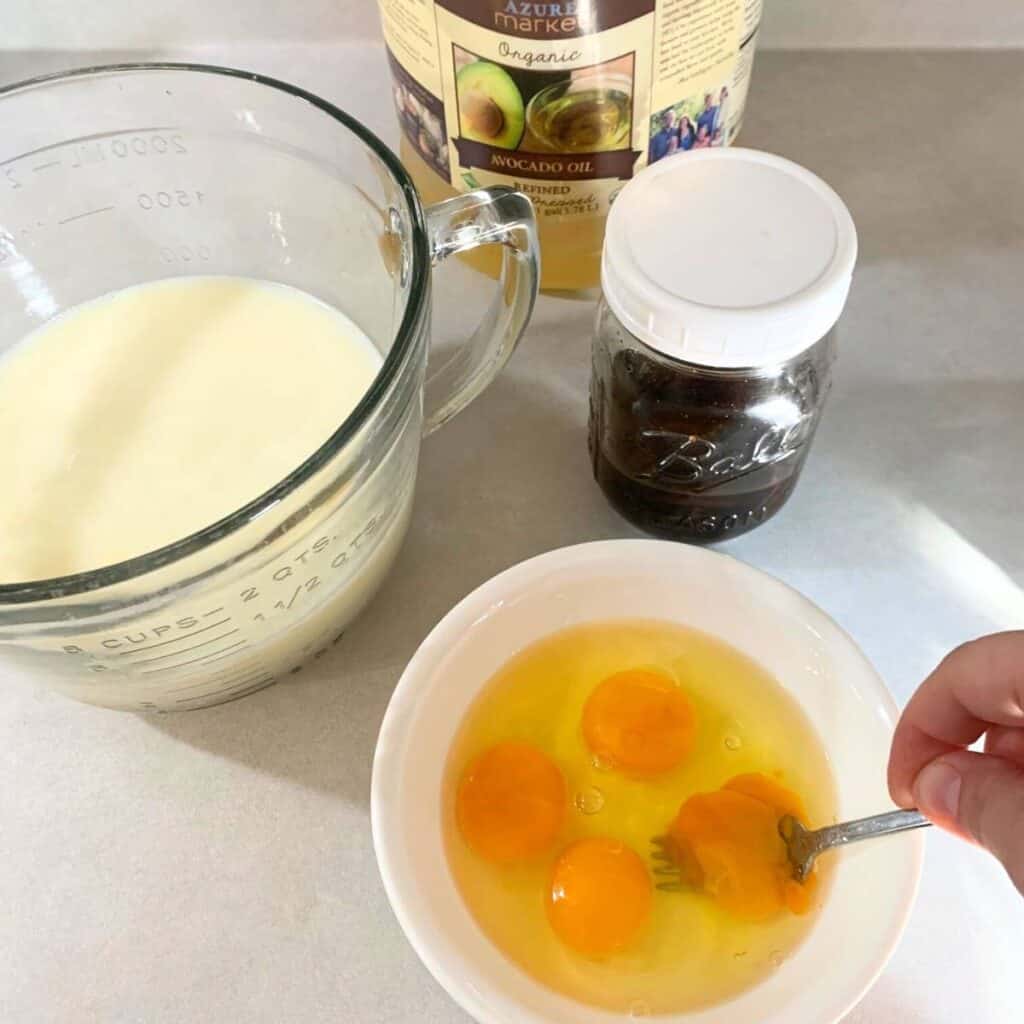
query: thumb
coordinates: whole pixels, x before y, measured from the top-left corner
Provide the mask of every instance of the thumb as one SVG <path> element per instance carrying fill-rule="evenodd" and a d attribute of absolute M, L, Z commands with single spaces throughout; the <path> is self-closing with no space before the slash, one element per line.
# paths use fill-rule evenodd
<path fill-rule="evenodd" d="M 918 808 L 937 824 L 975 841 L 995 855 L 1005 867 L 1017 888 L 1024 894 L 1024 767 L 1000 757 L 968 751 L 958 751 L 940 757 L 926 765 L 918 775 L 913 788 Z"/>

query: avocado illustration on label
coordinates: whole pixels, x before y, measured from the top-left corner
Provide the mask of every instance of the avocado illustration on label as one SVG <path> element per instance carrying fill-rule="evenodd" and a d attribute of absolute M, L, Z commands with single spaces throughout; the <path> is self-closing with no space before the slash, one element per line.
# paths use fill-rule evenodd
<path fill-rule="evenodd" d="M 488 61 L 478 60 L 460 69 L 456 78 L 461 134 L 465 138 L 500 148 L 512 150 L 517 147 L 523 135 L 525 124 L 525 106 L 519 89 L 510 75 L 501 67 Z"/>

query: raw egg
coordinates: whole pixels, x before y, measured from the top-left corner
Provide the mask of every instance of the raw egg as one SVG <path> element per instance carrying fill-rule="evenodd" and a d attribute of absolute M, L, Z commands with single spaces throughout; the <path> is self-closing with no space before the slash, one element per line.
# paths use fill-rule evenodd
<path fill-rule="evenodd" d="M 779 818 L 788 813 L 805 820 L 801 797 L 758 772 L 734 777 L 716 792 L 694 794 L 686 800 L 668 831 L 686 881 L 705 892 L 731 914 L 752 921 L 764 921 L 786 909 L 799 914 L 808 912 L 815 875 L 811 875 L 804 884 L 796 883 L 778 827 Z"/>
<path fill-rule="evenodd" d="M 555 862 L 547 897 L 547 911 L 552 927 L 561 940 L 572 949 L 591 956 L 604 956 L 627 947 L 636 937 L 651 916 L 652 886 L 647 866 L 637 853 L 619 841 L 602 836 L 577 841 L 565 849 Z"/>
<path fill-rule="evenodd" d="M 456 810 L 459 827 L 467 842 L 481 856 L 496 863 L 506 863 L 533 858 L 551 847 L 564 822 L 566 807 L 566 784 L 561 771 L 552 759 L 534 746 L 518 742 L 504 742 L 491 747 L 479 756 L 466 771 L 458 791 Z"/>
<path fill-rule="evenodd" d="M 614 674 L 599 684 L 584 705 L 582 724 L 584 737 L 593 753 L 611 765 L 639 776 L 654 776 L 676 768 L 692 749 L 695 725 L 693 709 L 685 694 L 668 675 L 645 669 L 635 669 Z"/>

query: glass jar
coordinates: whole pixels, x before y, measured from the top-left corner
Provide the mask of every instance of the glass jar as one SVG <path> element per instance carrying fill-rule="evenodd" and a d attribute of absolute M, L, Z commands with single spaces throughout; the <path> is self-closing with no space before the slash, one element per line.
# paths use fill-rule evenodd
<path fill-rule="evenodd" d="M 595 478 L 612 505 L 636 526 L 661 537 L 703 543 L 735 537 L 767 521 L 785 504 L 799 479 L 827 397 L 836 350 L 834 325 L 845 303 L 856 253 L 856 232 L 844 204 L 824 182 L 790 162 L 750 150 L 674 156 L 628 184 L 613 209 L 604 251 L 602 288 L 593 347 L 589 444 Z M 680 225 L 681 238 L 671 233 L 674 204 L 692 211 Z"/>
<path fill-rule="evenodd" d="M 747 369 L 720 369 L 683 362 L 661 354 L 627 331 L 603 299 L 599 308 L 593 358 L 589 444 L 595 478 L 614 507 L 637 526 L 657 536 L 697 542 L 711 542 L 742 534 L 775 515 L 792 493 L 806 459 L 831 382 L 831 368 L 835 353 L 834 332 L 830 332 L 802 354 L 777 366 Z"/>

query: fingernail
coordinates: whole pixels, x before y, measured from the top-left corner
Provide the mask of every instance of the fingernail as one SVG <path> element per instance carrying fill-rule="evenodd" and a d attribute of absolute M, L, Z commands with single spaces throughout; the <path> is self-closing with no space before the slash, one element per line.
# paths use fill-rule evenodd
<path fill-rule="evenodd" d="M 945 820 L 953 824 L 957 820 L 962 779 L 960 773 L 947 763 L 937 761 L 926 766 L 919 775 L 915 787 L 915 794 L 918 807 L 928 816 Z"/>

